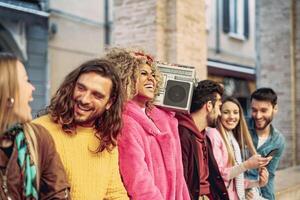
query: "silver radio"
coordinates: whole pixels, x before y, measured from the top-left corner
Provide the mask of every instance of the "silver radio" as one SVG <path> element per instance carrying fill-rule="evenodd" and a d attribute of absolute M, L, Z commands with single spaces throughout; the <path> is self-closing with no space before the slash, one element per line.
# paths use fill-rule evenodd
<path fill-rule="evenodd" d="M 178 111 L 186 112 L 188 113 L 190 109 L 193 92 L 194 87 L 196 82 L 196 71 L 194 67 L 187 66 L 181 65 L 173 65 L 158 63 L 157 65 L 159 70 L 163 76 L 163 83 L 158 95 L 154 102 L 155 105 L 171 109 Z"/>

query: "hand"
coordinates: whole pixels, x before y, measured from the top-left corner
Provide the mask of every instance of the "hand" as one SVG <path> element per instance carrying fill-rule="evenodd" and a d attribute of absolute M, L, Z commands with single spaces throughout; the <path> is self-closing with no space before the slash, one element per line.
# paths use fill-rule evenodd
<path fill-rule="evenodd" d="M 253 200 L 254 196 L 251 190 L 246 190 L 246 200 Z"/>
<path fill-rule="evenodd" d="M 249 160 L 244 161 L 244 165 L 246 169 L 253 169 L 260 168 L 265 166 L 269 163 L 272 158 L 273 157 L 267 157 L 267 158 L 260 156 L 262 155 L 256 154 L 252 156 L 248 159 Z"/>
<path fill-rule="evenodd" d="M 259 169 L 259 187 L 263 187 L 264 186 L 268 183 L 269 173 L 267 169 L 265 168 L 267 167 L 263 167 Z"/>

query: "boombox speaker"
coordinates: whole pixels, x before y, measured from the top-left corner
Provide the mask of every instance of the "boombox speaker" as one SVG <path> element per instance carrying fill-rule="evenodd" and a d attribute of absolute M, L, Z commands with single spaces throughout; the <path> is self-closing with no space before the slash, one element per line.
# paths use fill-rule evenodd
<path fill-rule="evenodd" d="M 195 83 L 195 70 L 193 67 L 179 66 L 178 65 L 174 66 L 162 64 L 158 64 L 158 68 L 163 75 L 163 85 L 154 103 L 159 106 L 167 108 L 173 110 L 180 111 L 188 113 L 191 105 L 191 101 L 194 87 Z"/>
<path fill-rule="evenodd" d="M 190 101 L 189 101 L 192 97 L 193 87 L 193 83 L 174 80 L 168 80 L 167 83 L 165 91 L 165 96 L 163 102 L 164 105 L 176 108 L 186 109 L 190 107 Z"/>

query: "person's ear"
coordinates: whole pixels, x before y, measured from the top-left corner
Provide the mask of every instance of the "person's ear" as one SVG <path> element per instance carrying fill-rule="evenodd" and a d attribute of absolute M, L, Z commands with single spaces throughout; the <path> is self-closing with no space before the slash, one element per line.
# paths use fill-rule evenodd
<path fill-rule="evenodd" d="M 109 110 L 112 105 L 114 101 L 115 100 L 110 99 L 106 105 L 105 108 L 107 110 Z"/>
<path fill-rule="evenodd" d="M 208 101 L 205 105 L 206 105 L 206 110 L 209 112 L 211 112 L 213 108 L 213 106 L 212 101 Z"/>
<path fill-rule="evenodd" d="M 12 108 L 13 107 L 15 102 L 14 98 L 10 97 L 7 99 L 7 106 L 8 108 Z"/>
<path fill-rule="evenodd" d="M 278 111 L 278 104 L 274 105 L 274 108 L 273 108 L 275 115 Z"/>

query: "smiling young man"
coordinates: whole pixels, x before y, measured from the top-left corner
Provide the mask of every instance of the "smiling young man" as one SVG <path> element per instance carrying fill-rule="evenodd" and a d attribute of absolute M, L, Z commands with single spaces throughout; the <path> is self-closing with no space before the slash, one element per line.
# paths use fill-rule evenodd
<path fill-rule="evenodd" d="M 267 169 L 269 173 L 269 180 L 266 186 L 261 188 L 262 196 L 269 200 L 275 200 L 274 189 L 274 182 L 275 172 L 277 168 L 285 146 L 285 141 L 283 136 L 280 131 L 273 127 L 271 123 L 278 110 L 277 100 L 277 96 L 275 92 L 270 88 L 260 88 L 253 92 L 251 96 L 251 100 L 252 118 L 248 122 L 249 130 L 255 147 L 259 155 L 266 156 L 270 152 L 275 149 L 275 154 L 273 154 L 272 159 L 268 165 L 267 164 Z M 256 178 L 258 175 L 258 171 L 252 170 L 248 172 L 249 178 Z"/>
<path fill-rule="evenodd" d="M 72 199 L 79 200 L 87 199 L 91 200 L 102 199 L 128 199 L 127 194 L 125 190 L 119 173 L 118 158 L 118 152 L 116 146 L 116 140 L 121 127 L 122 96 L 120 80 L 116 73 L 112 64 L 106 60 L 96 59 L 84 63 L 67 76 L 54 96 L 51 100 L 50 104 L 47 108 L 48 114 L 37 119 L 33 122 L 44 126 L 51 133 L 67 173 L 68 179 L 71 185 L 71 195 Z"/>
<path fill-rule="evenodd" d="M 204 80 L 199 82 L 197 86 L 194 90 L 191 105 L 190 114 L 177 114 L 176 116 L 178 120 L 178 126 L 182 151 L 182 156 L 185 180 L 186 180 L 190 194 L 191 200 L 208 200 L 206 199 L 215 200 L 227 200 L 229 199 L 226 187 L 222 178 L 217 164 L 213 154 L 211 143 L 206 134 L 206 127 L 216 127 L 218 118 L 221 113 L 220 108 L 222 104 L 221 97 L 223 93 L 223 87 L 219 84 L 210 80 Z"/>

